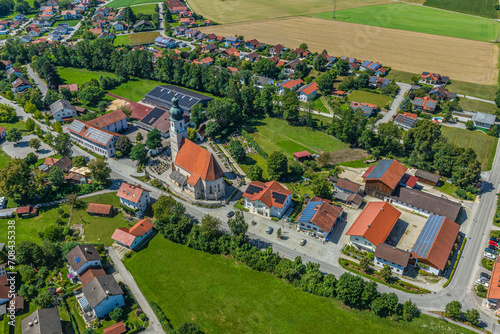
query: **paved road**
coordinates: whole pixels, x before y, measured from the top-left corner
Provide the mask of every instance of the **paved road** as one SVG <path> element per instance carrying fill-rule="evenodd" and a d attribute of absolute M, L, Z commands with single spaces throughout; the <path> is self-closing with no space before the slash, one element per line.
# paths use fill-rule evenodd
<path fill-rule="evenodd" d="M 400 87 L 400 90 L 394 99 L 392 103 L 389 111 L 379 120 L 378 120 L 376 124 L 379 125 L 383 123 L 386 123 L 394 119 L 392 118 L 397 114 L 399 107 L 403 100 L 406 93 L 411 87 L 411 85 L 404 83 L 397 82 L 396 84 Z"/>
<path fill-rule="evenodd" d="M 479 98 L 472 96 L 460 94 L 457 94 L 458 97 L 461 97 L 473 100 L 480 101 L 482 102 L 491 104 L 495 105 L 497 104 L 493 101 L 480 98 Z"/>
<path fill-rule="evenodd" d="M 34 82 L 38 87 L 42 95 L 42 99 L 44 99 L 48 91 L 48 87 L 46 83 L 35 73 L 30 64 L 28 64 L 27 67 L 27 71 L 28 75 Z"/>
<path fill-rule="evenodd" d="M 71 31 L 69 35 L 62 39 L 62 42 L 65 42 L 71 38 L 74 34 L 80 27 L 83 20 L 83 18 L 76 26 L 72 27 L 71 26 Z"/>
<path fill-rule="evenodd" d="M 114 267 L 121 276 L 124 282 L 128 287 L 143 312 L 145 313 L 149 320 L 149 326 L 144 333 L 156 333 L 161 334 L 165 333 L 161 327 L 160 323 L 158 319 L 130 273 L 125 267 L 118 256 L 115 251 L 112 247 L 106 247 L 107 252 L 114 264 Z"/>

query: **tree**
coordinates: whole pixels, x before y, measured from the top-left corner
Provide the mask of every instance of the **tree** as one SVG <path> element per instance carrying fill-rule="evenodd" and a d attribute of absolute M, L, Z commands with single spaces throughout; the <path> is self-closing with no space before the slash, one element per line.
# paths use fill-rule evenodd
<path fill-rule="evenodd" d="M 456 320 L 460 318 L 461 317 L 462 309 L 461 310 L 462 306 L 461 303 L 458 301 L 453 301 L 449 303 L 448 303 L 445 308 L 445 313 L 446 317 L 448 317 L 454 320 Z"/>
<path fill-rule="evenodd" d="M 96 331 L 92 328 L 87 328 L 81 333 L 84 334 L 96 334 Z"/>
<path fill-rule="evenodd" d="M 312 180 L 311 185 L 312 190 L 315 196 L 318 196 L 322 198 L 327 198 L 331 197 L 331 190 L 329 181 L 325 178 L 323 174 L 319 174 Z"/>
<path fill-rule="evenodd" d="M 231 236 L 236 236 L 240 237 L 245 236 L 246 233 L 248 229 L 248 225 L 245 220 L 242 212 L 241 211 L 237 211 L 233 217 L 229 219 L 227 223 L 229 227 L 231 232 Z"/>
<path fill-rule="evenodd" d="M 385 264 L 383 268 L 383 269 L 380 270 L 380 275 L 386 282 L 390 280 L 392 277 L 392 271 L 390 266 L 386 264 Z"/>
<path fill-rule="evenodd" d="M 251 181 L 263 181 L 263 171 L 261 167 L 259 165 L 255 164 L 253 165 L 251 165 L 248 169 L 246 175 Z"/>
<path fill-rule="evenodd" d="M 208 122 L 206 128 L 205 133 L 207 137 L 213 140 L 214 139 L 218 136 L 220 135 L 220 131 L 221 129 L 219 124 L 212 120 Z"/>
<path fill-rule="evenodd" d="M 37 138 L 33 138 L 28 141 L 29 147 L 35 149 L 35 151 L 39 151 L 38 150 L 41 146 L 41 141 Z"/>
<path fill-rule="evenodd" d="M 62 126 L 61 126 L 60 122 L 56 121 L 55 123 L 54 121 L 53 127 L 54 131 L 58 133 L 58 134 L 62 134 L 63 132 Z"/>
<path fill-rule="evenodd" d="M 309 74 L 311 70 L 306 63 L 300 61 L 296 64 L 294 72 L 294 77 L 297 78 L 303 79 L 307 77 Z"/>
<path fill-rule="evenodd" d="M 305 43 L 303 43 L 299 45 L 299 49 L 300 48 L 303 50 L 307 50 L 308 49 L 308 45 Z"/>
<path fill-rule="evenodd" d="M 364 308 L 370 308 L 371 303 L 377 298 L 380 294 L 377 289 L 377 283 L 376 283 L 372 281 L 369 281 L 365 284 L 363 292 L 361 296 L 361 301 Z"/>
<path fill-rule="evenodd" d="M 384 293 L 383 294 L 378 296 L 375 300 L 373 300 L 370 306 L 370 308 L 377 316 L 382 317 L 386 317 L 388 314 L 388 308 L 387 295 L 388 294 Z"/>
<path fill-rule="evenodd" d="M 243 116 L 240 106 L 243 104 L 243 100 L 239 105 L 233 98 L 225 97 L 226 98 L 215 99 L 210 101 L 206 109 L 206 114 L 208 118 L 216 122 L 220 127 L 220 132 L 224 135 L 232 132 L 234 129 L 239 127 Z M 236 83 L 231 86 L 235 92 L 234 97 L 241 100 L 241 97 L 238 97 L 239 93 L 239 88 Z M 208 130 L 208 124 L 207 126 L 207 132 Z"/>
<path fill-rule="evenodd" d="M 158 199 L 153 205 L 154 217 L 158 220 L 163 222 L 167 222 L 176 210 L 176 205 L 177 203 L 173 197 L 169 196 L 161 195 Z"/>
<path fill-rule="evenodd" d="M 51 225 L 45 229 L 43 233 L 43 237 L 51 242 L 57 242 L 61 240 L 63 236 L 63 230 L 61 227 L 54 224 L 55 225 Z"/>
<path fill-rule="evenodd" d="M 348 61 L 343 59 L 340 59 L 336 64 L 337 71 L 338 75 L 343 76 L 345 76 L 349 74 L 350 66 Z"/>
<path fill-rule="evenodd" d="M 153 150 L 163 147 L 161 142 L 162 140 L 161 134 L 159 130 L 155 128 L 147 134 L 146 146 L 150 149 Z"/>
<path fill-rule="evenodd" d="M 256 74 L 270 78 L 274 79 L 278 79 L 277 78 L 280 72 L 280 70 L 276 65 L 276 63 L 272 60 L 268 58 L 261 58 L 256 62 L 255 62 L 253 66 L 253 70 Z"/>
<path fill-rule="evenodd" d="M 33 301 L 39 308 L 46 308 L 50 305 L 52 304 L 52 297 L 48 291 L 46 289 L 45 291 L 39 294 L 38 295 Z"/>
<path fill-rule="evenodd" d="M 123 309 L 121 308 L 115 307 L 109 314 L 109 316 L 111 320 L 116 321 L 120 320 L 123 314 Z"/>
<path fill-rule="evenodd" d="M 5 164 L 7 165 L 4 168 L 0 170 L 0 192 L 3 196 L 10 197 L 19 198 L 17 197 L 25 198 L 29 191 L 29 186 L 31 177 L 31 173 L 29 168 L 23 159 L 15 158 Z"/>
<path fill-rule="evenodd" d="M 334 80 L 329 72 L 328 72 L 320 74 L 316 79 L 316 82 L 320 91 L 324 94 L 330 94 L 333 88 Z M 322 58 L 324 57 L 319 57 Z"/>
<path fill-rule="evenodd" d="M 417 305 L 410 300 L 407 300 L 403 305 L 402 316 L 404 320 L 409 322 L 410 321 L 414 318 L 418 316 L 419 313 Z"/>
<path fill-rule="evenodd" d="M 36 123 L 35 122 L 32 118 L 28 118 L 25 123 L 27 131 L 30 132 L 34 131 Z"/>
<path fill-rule="evenodd" d="M 471 310 L 467 310 L 464 315 L 466 320 L 473 325 L 476 326 L 478 325 L 480 318 L 480 314 L 478 310 L 476 309 L 469 309 Z"/>
<path fill-rule="evenodd" d="M 100 100 L 101 101 L 104 96 L 104 92 L 100 87 L 92 86 L 89 85 L 84 87 L 78 92 L 78 96 L 81 100 L 85 102 L 91 106 L 97 106 Z"/>
<path fill-rule="evenodd" d="M 400 105 L 400 110 L 407 112 L 411 111 L 410 110 L 411 104 L 410 99 L 407 95 L 403 100 Z"/>
<path fill-rule="evenodd" d="M 201 124 L 206 121 L 206 117 L 204 113 L 203 112 L 203 108 L 202 104 L 198 103 L 192 107 L 191 112 L 191 121 L 193 121 L 195 125 L 195 128 L 198 129 Z"/>
<path fill-rule="evenodd" d="M 147 151 L 144 144 L 137 144 L 133 146 L 131 151 L 130 156 L 131 159 L 139 162 L 139 164 L 144 164 L 146 161 L 148 152 Z"/>
<path fill-rule="evenodd" d="M 141 132 L 138 132 L 136 136 L 136 141 L 138 142 L 142 142 L 143 138 L 143 134 L 142 136 Z"/>
<path fill-rule="evenodd" d="M 468 130 L 473 130 L 475 128 L 474 123 L 472 120 L 467 120 L 469 121 L 466 121 L 465 125 Z"/>
<path fill-rule="evenodd" d="M 20 141 L 22 140 L 22 134 L 20 130 L 16 128 L 13 128 L 7 131 L 6 140 L 10 142 L 15 142 L 16 144 Z"/>
<path fill-rule="evenodd" d="M 297 176 L 299 177 L 303 175 L 305 171 L 305 168 L 303 164 L 298 161 L 294 160 L 289 166 L 289 171 L 291 175 Z"/>
<path fill-rule="evenodd" d="M 322 167 L 326 167 L 330 166 L 330 164 L 333 158 L 333 156 L 332 152 L 330 152 L 324 151 L 326 152 L 322 152 L 317 159 L 317 161 L 318 165 Z"/>
<path fill-rule="evenodd" d="M 177 333 L 180 334 L 204 334 L 204 333 L 200 328 L 198 325 L 193 322 L 185 322 L 179 326 L 177 330 Z"/>
<path fill-rule="evenodd" d="M 60 89 L 60 95 L 61 99 L 66 100 L 72 101 L 71 100 L 73 97 L 72 93 L 68 88 L 64 87 Z"/>
<path fill-rule="evenodd" d="M 283 179 L 286 174 L 288 170 L 288 161 L 285 155 L 279 151 L 275 151 L 268 156 L 267 164 L 267 168 L 269 176 L 271 180 L 279 180 Z"/>
<path fill-rule="evenodd" d="M 317 56 L 313 63 L 313 66 L 316 71 L 320 72 L 324 72 L 326 69 L 327 60 L 321 54 Z"/>
<path fill-rule="evenodd" d="M 83 167 L 87 165 L 87 162 L 85 157 L 81 156 L 76 156 L 72 158 L 72 163 L 74 167 Z"/>
<path fill-rule="evenodd" d="M 91 175 L 97 183 L 101 184 L 105 184 L 108 180 L 110 176 L 111 170 L 108 165 L 108 164 L 103 158 L 99 158 L 97 159 L 93 159 L 88 163 L 88 167 L 91 171 Z"/>
<path fill-rule="evenodd" d="M 48 180 L 51 185 L 56 188 L 60 187 L 64 182 L 64 175 L 63 171 L 60 167 L 54 166 L 52 166 L 49 171 L 48 176 Z"/>
<path fill-rule="evenodd" d="M 296 122 L 298 120 L 299 112 L 299 102 L 298 97 L 295 91 L 289 90 L 285 90 L 285 92 L 282 100 L 283 114 L 284 117 L 287 122 L 291 124 Z"/>
<path fill-rule="evenodd" d="M 23 14 L 28 13 L 31 9 L 30 4 L 26 1 L 20 1 L 15 4 L 14 9 L 16 11 Z"/>
<path fill-rule="evenodd" d="M 394 293 L 391 293 L 387 294 L 387 305 L 388 313 L 390 316 L 394 316 L 399 315 L 400 311 L 400 307 L 398 298 L 396 294 Z"/>
<path fill-rule="evenodd" d="M 133 146 L 133 145 L 130 139 L 126 136 L 119 136 L 115 144 L 115 146 L 116 150 L 121 152 L 123 156 L 127 156 L 130 152 Z"/>
<path fill-rule="evenodd" d="M 69 135 L 65 133 L 61 133 L 63 134 L 58 134 L 53 143 L 53 147 L 57 154 L 61 155 L 62 156 L 70 156 L 72 151 L 72 148 L 71 139 Z"/>
<path fill-rule="evenodd" d="M 207 239 L 207 240 L 211 240 L 217 237 L 220 233 L 220 227 L 222 223 L 220 219 L 216 217 L 207 214 L 202 217 L 202 219 L 200 225 L 200 229 L 201 235 Z"/>
<path fill-rule="evenodd" d="M 76 207 L 79 206 L 80 201 L 79 203 L 78 195 L 75 193 L 70 193 L 72 194 L 68 194 L 65 198 L 67 204 L 71 211 Z"/>
<path fill-rule="evenodd" d="M 35 153 L 31 152 L 27 154 L 27 155 L 24 159 L 26 165 L 31 166 L 36 164 L 38 160 L 38 156 Z"/>
<path fill-rule="evenodd" d="M 362 278 L 358 276 L 355 276 L 349 273 L 345 273 L 340 276 L 338 281 L 336 287 L 337 298 L 343 302 L 347 305 L 354 307 L 359 307 L 361 304 L 361 298 L 364 288 L 365 284 Z"/>
<path fill-rule="evenodd" d="M 370 265 L 370 261 L 367 257 L 363 257 L 360 261 L 359 264 L 361 269 L 366 273 L 368 273 L 371 269 Z"/>
<path fill-rule="evenodd" d="M 239 140 L 231 140 L 228 147 L 228 150 L 231 156 L 239 163 L 244 161 L 246 157 L 246 153 L 244 148 Z"/>
<path fill-rule="evenodd" d="M 0 104 L 0 122 L 5 123 L 13 123 L 17 121 L 18 120 L 15 109 L 12 107 L 8 105 L 4 104 Z"/>

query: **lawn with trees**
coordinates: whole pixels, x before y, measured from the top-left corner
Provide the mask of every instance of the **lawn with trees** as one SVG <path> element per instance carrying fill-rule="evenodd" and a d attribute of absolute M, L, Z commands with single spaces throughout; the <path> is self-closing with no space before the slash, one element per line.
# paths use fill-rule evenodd
<path fill-rule="evenodd" d="M 348 97 L 349 101 L 353 101 L 363 103 L 368 103 L 375 104 L 380 108 L 386 108 L 384 107 L 394 100 L 390 97 L 384 95 L 363 91 L 356 91 L 348 95 Z"/>

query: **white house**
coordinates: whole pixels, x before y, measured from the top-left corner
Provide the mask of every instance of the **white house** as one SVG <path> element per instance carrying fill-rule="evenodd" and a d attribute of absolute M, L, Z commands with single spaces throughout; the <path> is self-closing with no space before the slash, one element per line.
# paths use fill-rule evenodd
<path fill-rule="evenodd" d="M 477 127 L 488 129 L 495 125 L 496 117 L 496 115 L 492 114 L 487 114 L 479 112 L 476 112 L 472 117 L 472 121 L 474 122 L 474 126 Z"/>
<path fill-rule="evenodd" d="M 102 258 L 101 257 L 92 243 L 87 245 L 78 245 L 69 252 L 66 257 L 70 265 L 70 271 L 78 275 L 79 275 L 85 271 L 90 267 L 100 267 Z"/>
<path fill-rule="evenodd" d="M 408 265 L 411 255 L 411 253 L 387 244 L 383 243 L 379 243 L 376 247 L 374 255 L 374 264 L 379 267 L 383 268 L 385 264 L 389 265 L 391 269 L 394 273 L 403 275 Z"/>
<path fill-rule="evenodd" d="M 120 135 L 113 132 L 101 129 L 90 125 L 84 122 L 75 119 L 68 128 L 71 139 L 77 143 L 98 154 L 108 157 L 112 157 L 117 153 L 114 146 L 117 139 Z"/>
<path fill-rule="evenodd" d="M 118 244 L 122 246 L 132 250 L 142 243 L 149 239 L 152 234 L 154 230 L 154 225 L 147 219 L 142 219 L 129 229 L 125 228 L 117 228 L 114 232 L 111 238 Z"/>
<path fill-rule="evenodd" d="M 305 102 L 306 102 L 315 98 L 317 94 L 318 88 L 316 81 L 302 87 L 297 90 L 298 95 L 300 101 Z"/>
<path fill-rule="evenodd" d="M 107 131 L 115 132 L 119 132 L 128 129 L 127 116 L 123 111 L 119 110 L 114 111 L 94 119 L 87 122 L 87 124 Z"/>
<path fill-rule="evenodd" d="M 316 237 L 324 241 L 328 241 L 331 233 L 338 222 L 341 221 L 343 209 L 339 206 L 335 206 L 330 204 L 325 201 L 318 198 L 312 198 L 297 219 L 297 230 Z"/>
<path fill-rule="evenodd" d="M 137 216 L 142 216 L 145 211 L 150 200 L 150 193 L 148 190 L 144 189 L 139 185 L 135 186 L 124 182 L 122 182 L 121 186 L 116 195 L 120 198 L 120 203 L 124 206 L 129 208 L 135 211 Z"/>
<path fill-rule="evenodd" d="M 249 211 L 266 217 L 275 217 L 280 218 L 287 210 L 291 204 L 293 192 L 283 187 L 282 185 L 275 181 L 265 183 L 258 181 L 254 181 L 248 186 L 243 195 L 245 199 L 245 208 L 249 209 Z"/>
<path fill-rule="evenodd" d="M 82 291 L 85 296 L 77 300 L 85 313 L 91 311 L 97 318 L 103 318 L 113 310 L 113 309 L 121 307 L 125 305 L 122 290 L 112 275 L 107 275 L 103 276 L 99 276 L 94 278 L 88 283 L 82 287 Z"/>
<path fill-rule="evenodd" d="M 69 101 L 60 99 L 50 105 L 50 111 L 55 121 L 60 122 L 66 121 L 73 118 L 77 116 L 77 111 L 75 106 L 71 105 Z"/>
<path fill-rule="evenodd" d="M 124 31 L 127 26 L 128 25 L 121 21 L 116 21 L 111 23 L 111 27 L 116 31 Z"/>

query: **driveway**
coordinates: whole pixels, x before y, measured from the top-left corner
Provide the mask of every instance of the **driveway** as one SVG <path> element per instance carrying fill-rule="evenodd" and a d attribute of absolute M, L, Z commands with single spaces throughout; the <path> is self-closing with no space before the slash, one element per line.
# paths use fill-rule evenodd
<path fill-rule="evenodd" d="M 33 71 L 30 64 L 28 64 L 27 67 L 27 71 L 28 75 L 34 82 L 38 87 L 39 88 L 42 95 L 42 99 L 45 98 L 46 95 L 48 90 L 47 84 Z"/>
<path fill-rule="evenodd" d="M 394 116 L 396 116 L 398 110 L 400 105 L 402 102 L 406 93 L 411 87 L 411 85 L 403 83 L 398 82 L 396 83 L 400 88 L 400 90 L 394 99 L 391 105 L 390 110 L 386 113 L 384 115 L 376 124 L 379 125 L 383 123 L 386 123 L 392 120 Z"/>
<path fill-rule="evenodd" d="M 118 256 L 115 251 L 112 247 L 106 247 L 107 252 L 111 259 L 114 265 L 115 270 L 119 273 L 123 280 L 123 281 L 128 287 L 143 312 L 145 313 L 149 320 L 149 325 L 144 333 L 154 333 L 163 334 L 165 333 L 161 327 L 160 323 L 146 299 L 143 295 L 137 284 L 134 279 L 130 273 L 125 267 Z"/>

